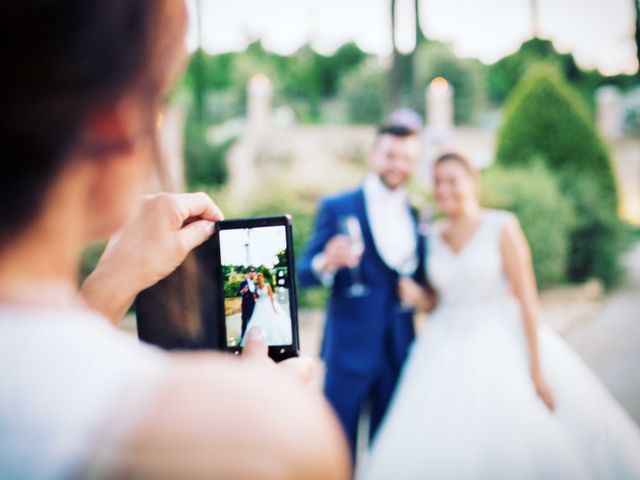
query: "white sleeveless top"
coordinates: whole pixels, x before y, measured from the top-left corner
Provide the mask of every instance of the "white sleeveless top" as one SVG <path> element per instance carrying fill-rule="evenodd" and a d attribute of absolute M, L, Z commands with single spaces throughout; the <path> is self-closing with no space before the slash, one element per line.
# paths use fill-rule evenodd
<path fill-rule="evenodd" d="M 15 479 L 60 479 L 81 475 L 88 462 L 94 462 L 106 431 L 113 439 L 114 429 L 124 438 L 153 399 L 167 366 L 168 356 L 157 349 L 140 344 L 135 337 L 114 328 L 107 320 L 90 310 L 75 308 L 54 310 L 0 305 L 0 477 Z"/>

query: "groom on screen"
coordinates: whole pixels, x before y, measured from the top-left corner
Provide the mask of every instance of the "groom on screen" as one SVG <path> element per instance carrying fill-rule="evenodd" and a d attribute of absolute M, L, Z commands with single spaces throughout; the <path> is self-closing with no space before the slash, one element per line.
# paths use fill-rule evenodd
<path fill-rule="evenodd" d="M 246 329 L 255 307 L 256 299 L 258 295 L 256 285 L 254 281 L 256 276 L 256 271 L 254 267 L 249 267 L 248 269 L 247 278 L 241 282 L 238 292 L 238 295 L 242 297 L 241 312 L 241 321 L 242 319 L 240 339 L 244 338 Z"/>
<path fill-rule="evenodd" d="M 399 273 L 406 258 L 412 256 L 418 261 L 417 275 L 423 272 L 424 243 L 418 234 L 417 215 L 410 205 L 406 185 L 420 155 L 419 121 L 416 129 L 399 123 L 381 127 L 368 157 L 370 170 L 362 184 L 353 190 L 323 200 L 319 207 L 314 231 L 298 267 L 299 280 L 302 287 L 322 284 L 331 288 L 322 351 L 322 356 L 326 366 L 325 394 L 337 414 L 348 437 L 354 460 L 359 417 L 364 406 L 370 406 L 370 437 L 375 434 L 388 406 L 409 347 L 414 337 L 413 312 L 402 307 L 398 297 Z M 359 222 L 364 244 L 364 252 L 356 255 L 348 238 L 340 228 L 346 217 Z M 352 286 L 357 278 L 365 286 L 363 295 L 354 296 Z M 360 275 L 354 275 L 356 265 Z"/>

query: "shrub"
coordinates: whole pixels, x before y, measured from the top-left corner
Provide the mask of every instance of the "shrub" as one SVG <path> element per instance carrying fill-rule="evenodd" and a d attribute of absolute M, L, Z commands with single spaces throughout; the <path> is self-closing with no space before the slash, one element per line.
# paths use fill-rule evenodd
<path fill-rule="evenodd" d="M 238 296 L 238 292 L 240 288 L 241 282 L 229 282 L 225 284 L 224 288 L 224 292 L 225 298 L 231 298 L 236 297 Z"/>
<path fill-rule="evenodd" d="M 386 97 L 386 75 L 383 69 L 366 63 L 361 65 L 344 75 L 340 83 L 340 91 L 339 96 L 346 105 L 347 116 L 349 121 L 355 123 L 367 123 L 379 124 L 384 114 L 384 104 Z"/>
<path fill-rule="evenodd" d="M 617 203 L 617 189 L 608 151 L 597 133 L 587 108 L 576 93 L 572 91 L 556 70 L 543 64 L 532 67 L 510 96 L 504 111 L 504 119 L 497 139 L 496 161 L 503 165 L 527 165 L 533 158 L 540 157 L 544 158 L 550 170 L 559 174 L 562 188 L 569 188 L 575 179 L 584 179 L 600 192 L 602 202 L 615 214 Z"/>
<path fill-rule="evenodd" d="M 573 209 L 571 200 L 561 194 L 555 178 L 542 164 L 538 163 L 527 169 L 509 169 L 493 167 L 482 175 L 481 201 L 484 206 L 512 211 L 518 218 L 531 247 L 534 268 L 538 285 L 542 288 L 562 282 L 566 279 L 566 267 L 570 244 L 570 236 L 573 225 Z"/>
<path fill-rule="evenodd" d="M 592 277 L 600 278 L 607 286 L 612 286 L 620 276 L 619 256 L 623 247 L 623 227 L 617 216 L 617 189 L 608 151 L 595 129 L 586 107 L 555 70 L 545 65 L 536 65 L 520 83 L 512 94 L 505 109 L 504 121 L 497 142 L 496 163 L 506 166 L 526 166 L 536 157 L 543 159 L 549 169 L 557 176 L 561 190 L 570 198 L 575 206 L 576 218 L 570 237 L 571 244 L 567 264 L 568 278 L 573 281 L 582 281 Z"/>
<path fill-rule="evenodd" d="M 187 183 L 189 190 L 197 189 L 203 186 L 218 186 L 226 183 L 228 177 L 228 173 L 226 161 L 226 155 L 229 149 L 235 141 L 235 139 L 230 139 L 218 144 L 211 144 L 206 137 L 205 128 L 195 122 L 188 120 L 185 133 L 184 150 Z"/>
<path fill-rule="evenodd" d="M 567 269 L 569 280 L 580 282 L 593 277 L 601 279 L 606 287 L 611 288 L 621 279 L 624 271 L 620 261 L 620 254 L 627 246 L 629 232 L 627 228 L 610 210 L 602 201 L 601 195 L 587 182 L 578 180 L 572 185 L 570 194 L 575 205 L 576 219 L 574 228 L 571 233 L 571 246 Z"/>

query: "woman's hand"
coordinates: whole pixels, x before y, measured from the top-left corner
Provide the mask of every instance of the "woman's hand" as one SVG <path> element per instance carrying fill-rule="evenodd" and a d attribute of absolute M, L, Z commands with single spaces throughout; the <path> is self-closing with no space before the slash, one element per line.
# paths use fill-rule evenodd
<path fill-rule="evenodd" d="M 532 374 L 532 378 L 537 394 L 540 398 L 545 404 L 549 410 L 553 412 L 555 408 L 555 404 L 552 393 L 541 373 L 536 369 Z"/>
<path fill-rule="evenodd" d="M 426 290 L 412 279 L 407 277 L 401 277 L 399 280 L 399 297 L 402 304 L 409 307 L 425 311 L 431 311 L 435 306 L 435 299 Z"/>
<path fill-rule="evenodd" d="M 184 260 L 189 252 L 209 238 L 214 230 L 214 222 L 223 219 L 222 212 L 205 193 L 170 194 L 162 193 L 144 197 L 140 207 L 119 233 L 110 240 L 96 268 L 84 283 L 81 289 L 81 295 L 90 306 L 106 315 L 113 323 L 117 323 L 126 312 L 136 295 L 142 290 L 154 284 L 174 271 Z"/>
<path fill-rule="evenodd" d="M 247 333 L 244 347 L 243 348 L 242 357 L 251 361 L 271 361 L 268 356 L 268 348 L 262 330 L 257 326 L 250 329 Z M 279 363 L 278 367 L 288 372 L 296 379 L 305 385 L 309 385 L 317 370 L 315 361 L 308 357 L 302 356 L 285 360 Z"/>

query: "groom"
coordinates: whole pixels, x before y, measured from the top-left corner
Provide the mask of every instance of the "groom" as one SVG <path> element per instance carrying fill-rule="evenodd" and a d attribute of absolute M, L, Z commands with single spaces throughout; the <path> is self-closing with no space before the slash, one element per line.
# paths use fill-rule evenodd
<path fill-rule="evenodd" d="M 409 258 L 414 257 L 419 260 L 418 272 L 422 272 L 423 244 L 418 235 L 416 212 L 410 207 L 406 185 L 420 155 L 420 140 L 417 130 L 404 126 L 392 125 L 380 128 L 373 147 L 368 156 L 370 171 L 361 185 L 355 189 L 324 200 L 319 207 L 314 231 L 298 267 L 299 281 L 302 286 L 324 285 L 331 287 L 322 352 L 326 367 L 325 394 L 335 410 L 347 434 L 354 460 L 359 416 L 363 407 L 368 406 L 370 414 L 370 436 L 374 435 L 386 411 L 409 347 L 414 337 L 413 312 L 403 309 L 398 298 L 398 273 Z M 354 253 L 349 240 L 340 228 L 346 217 L 356 217 L 362 229 L 364 252 L 359 256 Z M 354 282 L 354 271 L 349 268 L 357 266 L 366 291 L 364 295 L 354 296 L 350 288 Z"/>
<path fill-rule="evenodd" d="M 248 324 L 254 310 L 257 296 L 256 290 L 257 290 L 254 280 L 256 276 L 256 271 L 254 267 L 249 267 L 248 269 L 247 278 L 241 282 L 238 292 L 238 295 L 242 297 L 241 312 L 241 318 L 242 322 L 241 327 L 241 333 L 240 338 L 243 339 Z"/>

